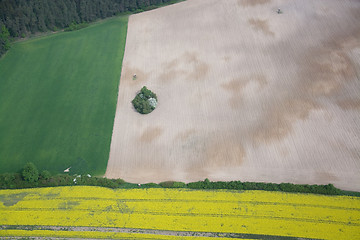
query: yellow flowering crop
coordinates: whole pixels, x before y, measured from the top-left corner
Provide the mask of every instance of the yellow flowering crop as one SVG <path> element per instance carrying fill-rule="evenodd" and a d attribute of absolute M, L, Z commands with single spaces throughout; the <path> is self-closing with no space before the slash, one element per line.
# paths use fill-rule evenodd
<path fill-rule="evenodd" d="M 176 231 L 224 233 L 265 235 L 328 239 L 360 239 L 360 198 L 345 196 L 327 196 L 321 195 L 258 191 L 239 191 L 221 190 L 207 191 L 183 189 L 119 189 L 115 190 L 99 187 L 74 186 L 66 187 L 14 190 L 0 190 L 0 225 L 92 227 L 99 228 L 129 228 Z M 0 235 L 9 236 L 9 231 L 17 236 L 18 232 L 23 230 L 0 230 Z M 75 230 L 63 234 L 76 234 Z M 160 239 L 174 239 L 167 236 Z M 115 234 L 114 232 L 106 232 L 106 234 Z M 49 231 L 55 233 L 62 231 Z M 105 234 L 100 232 L 91 232 L 101 234 Z"/>

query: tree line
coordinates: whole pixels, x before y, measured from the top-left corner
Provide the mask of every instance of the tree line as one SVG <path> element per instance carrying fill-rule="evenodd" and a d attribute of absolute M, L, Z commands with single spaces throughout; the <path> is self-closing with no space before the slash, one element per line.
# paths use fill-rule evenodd
<path fill-rule="evenodd" d="M 97 19 L 102 19 L 113 16 L 120 13 L 132 12 L 136 12 L 150 9 L 163 4 L 178 2 L 178 0 L 0 0 L 0 49 L 0 57 L 6 50 L 6 45 L 10 38 L 18 38 L 25 37 L 38 32 L 55 31 L 69 26 L 73 23 L 77 24 L 87 22 L 91 22 Z"/>
<path fill-rule="evenodd" d="M 279 184 L 273 183 L 251 182 L 232 181 L 228 182 L 219 181 L 213 182 L 206 179 L 202 181 L 186 183 L 171 181 L 163 182 L 158 184 L 154 183 L 139 184 L 126 182 L 121 179 L 110 179 L 99 177 L 94 177 L 88 174 L 84 174 L 80 175 L 76 174 L 58 174 L 52 175 L 48 170 L 39 171 L 33 163 L 27 163 L 21 171 L 17 173 L 6 173 L 0 174 L 0 189 L 15 189 L 41 187 L 70 186 L 76 185 L 91 186 L 99 186 L 111 188 L 177 188 L 200 189 L 212 190 L 212 189 L 247 190 L 257 190 L 274 191 L 300 193 L 308 193 L 328 195 L 344 195 L 360 197 L 360 192 L 356 192 L 346 191 L 338 189 L 331 184 L 323 185 L 313 185 L 301 184 L 283 183 Z"/>

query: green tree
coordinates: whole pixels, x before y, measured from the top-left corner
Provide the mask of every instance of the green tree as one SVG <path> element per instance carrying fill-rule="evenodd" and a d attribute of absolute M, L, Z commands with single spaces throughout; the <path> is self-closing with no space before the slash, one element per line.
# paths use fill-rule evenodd
<path fill-rule="evenodd" d="M 10 188 L 14 185 L 15 179 L 15 174 L 11 173 L 5 173 L 0 175 L 0 188 L 4 189 L 9 188 Z"/>
<path fill-rule="evenodd" d="M 43 170 L 40 175 L 40 178 L 46 180 L 47 180 L 51 177 L 51 173 L 47 170 Z"/>
<path fill-rule="evenodd" d="M 39 178 L 39 174 L 38 170 L 34 164 L 30 162 L 25 165 L 23 170 L 22 172 L 22 176 L 24 180 L 29 182 L 32 183 L 37 182 Z"/>
<path fill-rule="evenodd" d="M 156 108 L 156 104 L 157 98 L 156 94 L 149 90 L 144 86 L 141 90 L 135 97 L 132 101 L 132 103 L 134 107 L 139 113 L 143 114 L 147 114 L 151 112 Z M 155 105 L 152 105 L 150 101 L 155 99 Z"/>
<path fill-rule="evenodd" d="M 8 29 L 4 26 L 6 25 L 1 25 L 0 42 L 0 56 L 3 55 L 6 51 L 10 49 L 10 35 Z"/>

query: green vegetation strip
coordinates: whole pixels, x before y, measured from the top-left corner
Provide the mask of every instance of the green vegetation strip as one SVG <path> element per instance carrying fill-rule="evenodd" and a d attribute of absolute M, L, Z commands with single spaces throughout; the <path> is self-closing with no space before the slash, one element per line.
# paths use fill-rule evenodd
<path fill-rule="evenodd" d="M 360 192 L 345 191 L 338 189 L 331 184 L 325 185 L 303 185 L 287 183 L 276 184 L 272 183 L 243 182 L 239 181 L 221 182 L 222 181 L 212 182 L 206 179 L 204 181 L 192 182 L 186 184 L 182 182 L 164 182 L 159 184 L 153 183 L 139 184 L 126 182 L 121 179 L 110 179 L 98 177 L 92 177 L 88 175 L 72 175 L 64 174 L 48 175 L 46 170 L 41 173 L 36 172 L 28 179 L 38 179 L 37 181 L 31 182 L 29 180 L 25 180 L 26 175 L 17 173 L 10 173 L 0 174 L 0 189 L 17 189 L 43 187 L 68 186 L 72 186 L 76 185 L 83 186 L 100 186 L 114 189 L 153 188 L 182 188 L 195 189 L 214 190 L 218 189 L 241 190 L 257 190 L 274 191 L 300 193 L 307 193 L 327 195 L 343 195 L 360 197 Z M 23 195 L 15 195 L 8 199 L 9 204 L 14 203 L 22 199 Z M 0 194 L 0 200 L 2 197 Z"/>
<path fill-rule="evenodd" d="M 40 171 L 46 169 L 53 173 L 60 172 L 71 166 L 73 172 L 86 172 L 99 175 L 104 173 L 107 163 L 117 100 L 118 87 L 126 38 L 128 16 L 123 16 L 106 20 L 77 31 L 60 33 L 45 37 L 15 43 L 12 48 L 0 61 L 0 147 L 0 172 L 18 172 L 26 162 L 31 161 L 35 163 Z"/>
<path fill-rule="evenodd" d="M 179 236 L 207 237 L 219 238 L 250 239 L 257 239 L 280 240 L 296 240 L 300 238 L 295 237 L 278 236 L 270 235 L 252 234 L 230 233 L 205 232 L 183 231 L 156 230 L 147 229 L 129 228 L 122 228 L 100 227 L 80 227 L 58 226 L 41 226 L 7 225 L 0 226 L 0 230 L 26 230 L 30 231 L 37 230 L 65 231 L 87 231 L 108 232 L 115 233 L 119 232 L 126 233 L 133 233 L 152 234 L 156 235 Z M 303 240 L 316 240 L 311 238 L 301 238 Z"/>
<path fill-rule="evenodd" d="M 21 173 L 8 173 L 0 174 L 0 189 L 15 189 L 41 187 L 70 186 L 76 185 L 87 186 L 99 186 L 116 189 L 117 188 L 125 189 L 138 188 L 180 188 L 212 190 L 218 189 L 241 190 L 257 190 L 274 191 L 300 193 L 307 193 L 329 195 L 343 195 L 360 197 L 360 192 L 345 191 L 338 189 L 331 184 L 323 185 L 315 185 L 284 183 L 279 184 L 271 183 L 263 183 L 234 181 L 226 182 L 220 181 L 214 182 L 207 180 L 187 183 L 172 181 L 163 182 L 158 184 L 154 183 L 138 184 L 132 183 L 128 183 L 121 179 L 110 179 L 99 177 L 93 177 L 89 174 L 81 175 L 76 174 L 72 175 L 66 174 L 59 174 L 53 175 L 45 169 L 40 174 L 36 166 L 30 162 L 25 165 Z M 12 196 L 10 202 L 17 201 L 18 196 Z"/>

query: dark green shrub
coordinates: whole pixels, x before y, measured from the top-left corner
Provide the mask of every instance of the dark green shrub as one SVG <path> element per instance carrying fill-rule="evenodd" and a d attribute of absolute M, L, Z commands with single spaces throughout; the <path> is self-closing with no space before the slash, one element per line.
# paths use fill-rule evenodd
<path fill-rule="evenodd" d="M 185 188 L 187 187 L 185 183 L 181 182 L 171 181 L 165 181 L 167 182 L 163 182 L 159 184 L 161 187 L 166 188 Z"/>
<path fill-rule="evenodd" d="M 111 188 L 115 188 L 120 187 L 113 181 L 111 180 L 113 179 L 102 178 L 98 178 L 98 183 L 100 184 L 97 186 L 101 186 Z"/>
<path fill-rule="evenodd" d="M 70 27 L 65 28 L 64 31 L 72 31 L 79 30 L 88 26 L 90 24 L 83 22 L 85 23 L 81 23 L 77 24 L 76 22 L 72 22 L 69 26 Z"/>
<path fill-rule="evenodd" d="M 111 188 L 119 188 L 125 182 L 121 179 L 111 179 L 94 177 L 90 177 L 86 175 L 81 175 L 81 177 L 78 177 L 74 176 L 73 179 L 76 178 L 76 185 L 93 186 L 101 186 Z"/>
<path fill-rule="evenodd" d="M 206 186 L 205 185 L 203 181 L 199 181 L 197 182 L 192 182 L 187 184 L 187 187 L 193 189 L 205 189 L 208 187 Z"/>
<path fill-rule="evenodd" d="M 185 188 L 186 186 L 186 184 L 182 182 L 174 182 L 172 187 L 175 188 Z"/>
<path fill-rule="evenodd" d="M 145 183 L 147 184 L 142 184 L 138 187 L 145 188 L 161 188 L 161 186 L 155 183 Z"/>
<path fill-rule="evenodd" d="M 32 183 L 37 182 L 39 178 L 39 173 L 36 167 L 33 163 L 30 162 L 25 165 L 23 170 L 22 172 L 22 176 L 25 181 Z"/>
<path fill-rule="evenodd" d="M 207 178 L 203 181 L 194 182 L 186 184 L 187 187 L 193 189 L 222 189 L 245 190 L 254 190 L 277 191 L 290 192 L 319 194 L 330 195 L 336 195 L 345 194 L 345 192 L 340 190 L 336 188 L 331 184 L 325 185 L 304 185 L 288 183 L 274 184 L 276 183 L 266 183 L 258 182 L 260 183 L 250 182 L 233 181 L 227 182 L 210 182 Z M 350 195 L 347 192 L 346 195 Z"/>
<path fill-rule="evenodd" d="M 219 188 L 217 189 L 224 188 L 224 182 L 217 182 L 219 183 L 214 182 L 210 182 L 207 178 L 203 181 L 194 182 L 190 183 L 189 183 L 185 185 L 189 188 L 196 189 L 214 189 L 216 185 Z"/>
<path fill-rule="evenodd" d="M 94 186 L 98 186 L 98 183 L 97 178 L 93 177 L 88 177 L 85 175 L 81 175 L 81 177 L 73 176 L 73 182 L 75 178 L 76 180 L 76 185 L 81 185 Z M 75 185 L 75 182 L 74 183 Z"/>
<path fill-rule="evenodd" d="M 125 189 L 139 188 L 138 184 L 132 183 L 128 183 L 126 182 L 120 186 L 120 188 Z"/>
<path fill-rule="evenodd" d="M 156 94 L 146 88 L 146 86 L 145 85 L 135 97 L 132 101 L 132 103 L 134 107 L 139 113 L 143 114 L 147 114 L 151 112 L 156 108 L 157 102 L 157 98 Z"/>
<path fill-rule="evenodd" d="M 45 182 L 41 182 L 44 184 L 42 186 L 52 187 L 57 186 L 68 186 L 73 185 L 73 177 L 66 174 L 59 174 L 51 177 L 47 180 Z"/>
<path fill-rule="evenodd" d="M 127 183 L 122 179 L 113 179 L 114 182 L 120 186 L 121 185 Z"/>
<path fill-rule="evenodd" d="M 11 173 L 5 173 L 0 175 L 0 187 L 1 189 L 12 188 L 13 184 L 14 185 L 16 177 L 15 178 L 15 174 Z"/>
<path fill-rule="evenodd" d="M 40 178 L 44 180 L 48 180 L 51 176 L 51 173 L 49 171 L 45 170 L 43 170 L 40 175 Z"/>
<path fill-rule="evenodd" d="M 135 9 L 137 10 L 133 11 L 134 14 L 144 12 L 144 10 L 142 9 Z"/>
<path fill-rule="evenodd" d="M 160 186 L 164 188 L 171 188 L 174 182 L 172 181 L 165 181 L 167 182 L 163 182 L 159 183 Z"/>

